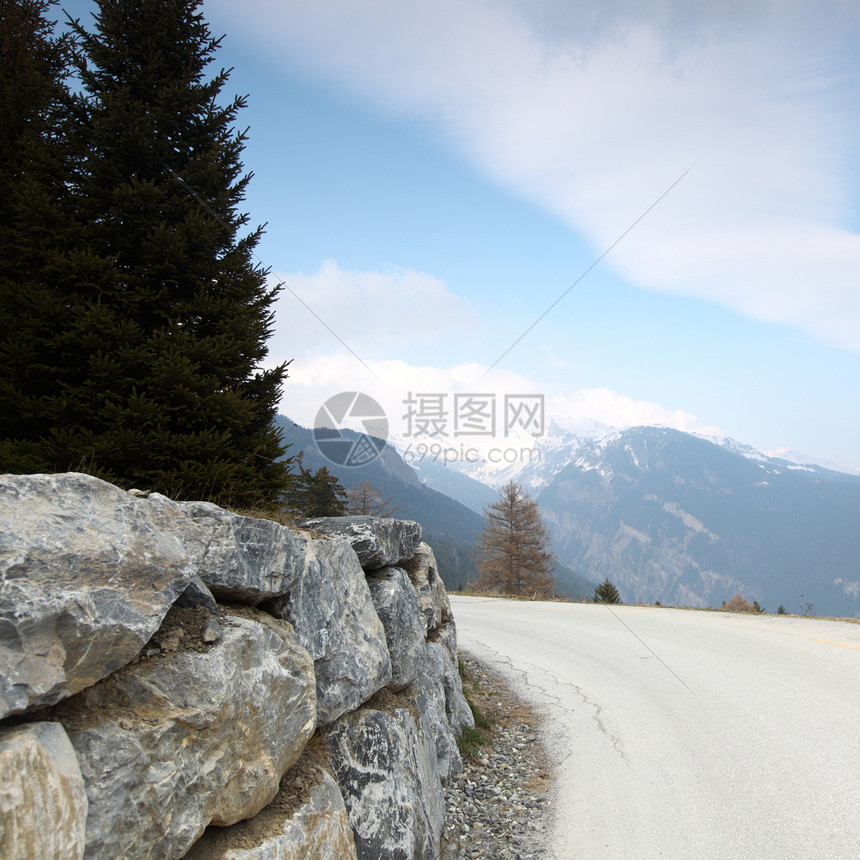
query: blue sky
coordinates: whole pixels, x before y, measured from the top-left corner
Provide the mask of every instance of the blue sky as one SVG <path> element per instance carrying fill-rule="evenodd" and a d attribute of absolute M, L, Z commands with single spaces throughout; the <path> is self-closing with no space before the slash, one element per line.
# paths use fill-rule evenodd
<path fill-rule="evenodd" d="M 279 301 L 271 359 L 294 359 L 281 410 L 306 425 L 326 398 L 342 390 L 363 390 L 382 401 L 396 434 L 408 392 L 543 393 L 550 411 L 614 425 L 652 423 L 729 436 L 770 452 L 791 449 L 860 470 L 860 135 L 860 19 L 856 2 L 788 0 L 706 3 L 677 0 L 586 3 L 514 0 L 259 0 L 252 4 L 210 0 L 202 7 L 214 33 L 226 35 L 218 62 L 233 69 L 228 91 L 248 94 L 246 167 L 255 173 L 246 204 L 253 223 L 268 223 L 259 258 L 337 334 L 335 338 L 287 289 Z M 621 236 L 621 240 L 491 372 L 485 371 Z M 83 15 L 90 4 L 74 2 L 62 6 Z"/>

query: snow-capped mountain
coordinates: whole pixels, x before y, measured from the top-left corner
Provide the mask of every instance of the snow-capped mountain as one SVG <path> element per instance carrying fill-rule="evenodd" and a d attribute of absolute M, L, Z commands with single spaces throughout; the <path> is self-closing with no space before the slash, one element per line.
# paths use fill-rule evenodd
<path fill-rule="evenodd" d="M 530 440 L 513 462 L 463 461 L 413 463 L 423 481 L 448 481 L 444 491 L 479 511 L 477 482 L 496 488 L 511 478 L 524 485 L 538 503 L 551 530 L 558 559 L 592 583 L 609 576 L 620 589 L 624 600 L 715 607 L 739 591 L 772 611 L 782 604 L 789 612 L 860 616 L 860 477 L 829 469 L 803 458 L 773 457 L 729 438 L 709 439 L 660 427 L 616 429 L 597 426 L 568 428 L 559 420 L 552 420 L 544 437 Z M 468 490 L 470 502 L 458 495 Z"/>
<path fill-rule="evenodd" d="M 411 446 L 417 454 L 411 463 L 418 473 L 432 484 L 445 480 L 441 477 L 440 468 L 463 475 L 486 486 L 496 489 L 508 481 L 515 480 L 533 492 L 548 484 L 556 474 L 575 458 L 580 447 L 618 432 L 607 425 L 586 419 L 567 419 L 563 416 L 551 416 L 545 433 L 538 437 L 522 434 L 495 440 L 493 445 L 486 444 L 481 448 L 475 449 L 463 444 L 439 443 L 435 446 L 431 443 L 426 446 L 426 454 L 416 445 Z M 434 456 L 435 451 L 440 451 L 442 456 Z M 476 452 L 477 456 L 470 456 L 470 451 Z"/>
<path fill-rule="evenodd" d="M 408 450 L 406 458 L 426 483 L 472 507 L 483 494 L 452 476 L 464 476 L 496 490 L 509 480 L 515 480 L 534 493 L 547 486 L 560 471 L 595 448 L 601 449 L 613 443 L 619 436 L 640 428 L 616 428 L 589 419 L 560 415 L 550 415 L 545 433 L 537 437 L 522 434 L 495 441 L 495 448 L 485 444 L 477 449 L 451 440 L 388 440 L 401 454 Z M 776 468 L 815 471 L 827 470 L 860 477 L 858 473 L 830 462 L 787 449 L 772 453 L 766 453 L 729 437 L 682 433 L 708 442 L 755 462 L 767 463 Z M 470 502 L 462 498 L 458 493 L 465 493 Z M 669 428 L 652 427 L 655 431 Z"/>
<path fill-rule="evenodd" d="M 799 465 L 745 449 L 739 452 L 737 443 L 719 444 L 667 428 L 643 427 L 620 431 L 578 445 L 574 455 L 535 496 L 553 534 L 556 552 L 563 561 L 589 579 L 598 581 L 607 575 L 618 585 L 625 600 L 715 607 L 738 591 L 772 611 L 782 604 L 788 611 L 835 615 L 860 615 L 860 478 L 810 465 Z"/>

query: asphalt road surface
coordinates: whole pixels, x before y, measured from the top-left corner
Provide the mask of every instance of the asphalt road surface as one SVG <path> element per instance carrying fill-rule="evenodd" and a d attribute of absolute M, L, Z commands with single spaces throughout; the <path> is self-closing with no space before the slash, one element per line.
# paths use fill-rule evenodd
<path fill-rule="evenodd" d="M 810 619 L 636 607 L 510 601 L 451 595 L 460 648 L 497 667 L 546 718 L 545 733 L 558 775 L 553 849 L 558 860 L 580 858 L 669 859 L 754 858 L 827 860 L 860 858 L 860 624 Z"/>

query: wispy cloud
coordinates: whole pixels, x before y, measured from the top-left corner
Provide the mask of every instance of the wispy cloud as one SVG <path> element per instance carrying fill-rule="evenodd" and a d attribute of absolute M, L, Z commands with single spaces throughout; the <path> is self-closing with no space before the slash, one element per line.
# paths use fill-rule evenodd
<path fill-rule="evenodd" d="M 671 197 L 614 250 L 606 261 L 642 287 L 705 298 L 759 319 L 793 325 L 842 348 L 860 349 L 860 236 L 856 231 L 857 184 L 852 161 L 858 132 L 856 51 L 860 30 L 855 5 L 839 0 L 810 4 L 792 0 L 735 4 L 643 3 L 574 4 L 517 0 L 443 0 L 405 4 L 396 0 L 293 0 L 285 4 L 262 0 L 235 21 L 297 63 L 385 111 L 423 119 L 448 144 L 492 178 L 554 212 L 589 238 L 598 253 L 612 242 L 682 170 L 695 160 L 699 167 Z"/>

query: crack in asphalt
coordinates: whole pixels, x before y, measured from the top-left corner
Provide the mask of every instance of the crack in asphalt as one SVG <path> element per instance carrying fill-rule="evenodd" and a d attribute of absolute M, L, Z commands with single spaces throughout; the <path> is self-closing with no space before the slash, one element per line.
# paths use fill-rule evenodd
<path fill-rule="evenodd" d="M 559 678 L 547 669 L 532 663 L 527 663 L 526 666 L 543 673 L 558 687 L 566 687 L 572 690 L 593 712 L 591 718 L 596 724 L 599 730 L 610 742 L 614 750 L 624 761 L 629 763 L 629 758 L 623 748 L 622 740 L 608 729 L 603 719 L 603 708 L 596 702 L 589 698 L 582 688 L 568 681 Z M 570 713 L 575 713 L 574 709 L 564 705 L 562 699 L 531 679 L 525 670 L 513 664 L 509 657 L 486 645 L 481 645 L 499 659 L 486 661 L 505 665 L 514 673 L 521 675 L 525 686 L 540 693 L 550 704 L 554 704 L 558 710 Z M 567 754 L 555 761 L 554 765 L 558 767 L 569 759 L 574 752 L 568 749 Z"/>

